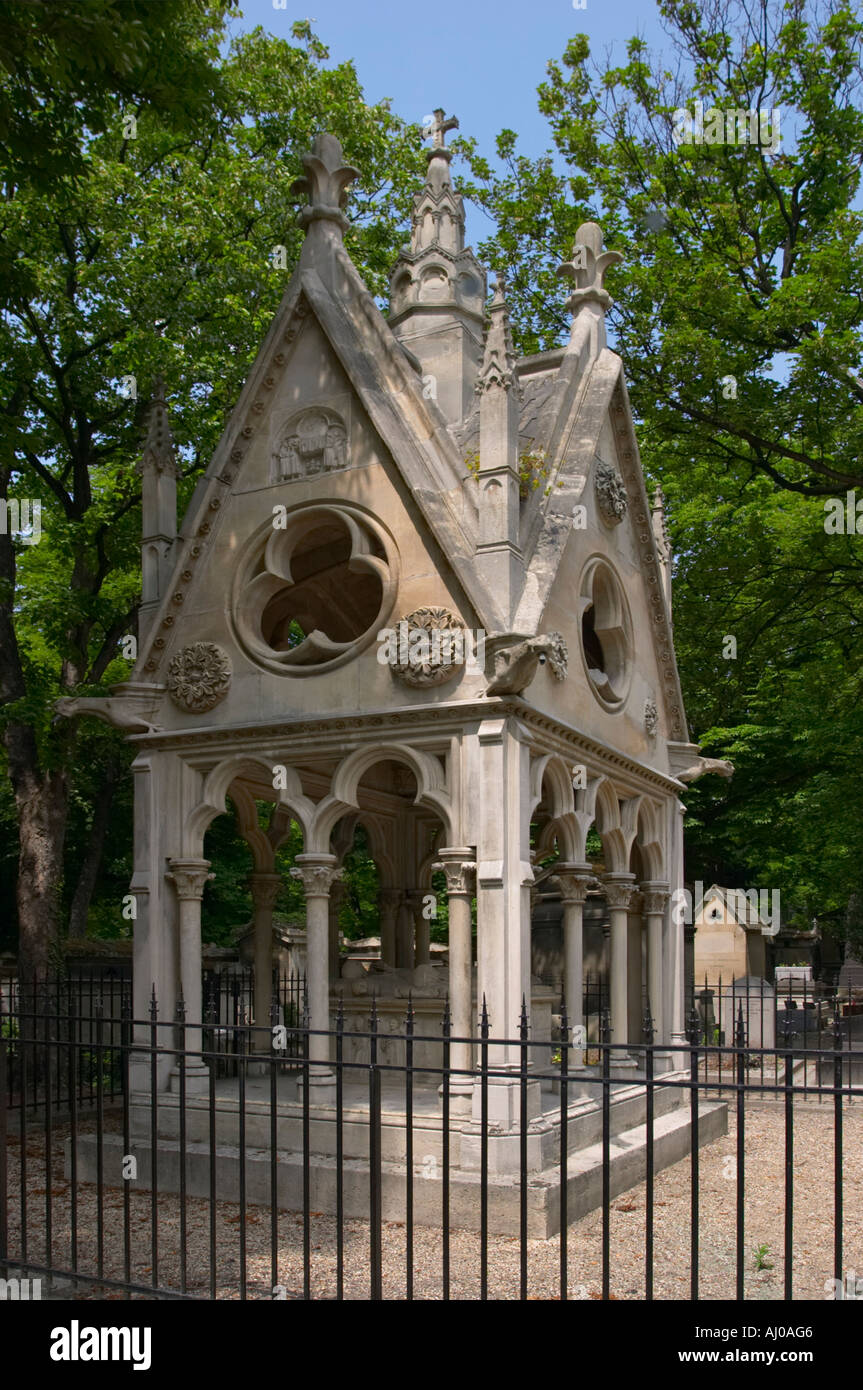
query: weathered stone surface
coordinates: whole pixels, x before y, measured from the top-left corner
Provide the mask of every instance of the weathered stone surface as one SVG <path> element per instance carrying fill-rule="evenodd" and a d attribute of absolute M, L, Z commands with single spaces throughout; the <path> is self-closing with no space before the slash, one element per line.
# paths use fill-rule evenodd
<path fill-rule="evenodd" d="M 229 799 L 254 859 L 256 970 L 266 972 L 278 886 L 277 854 L 297 824 L 304 844 L 294 875 L 305 891 L 307 1000 L 312 1027 L 309 1098 L 326 1107 L 335 1081 L 328 1028 L 335 994 L 356 1019 L 380 1008 L 382 1045 L 395 1055 L 408 995 L 439 1021 L 447 993 L 457 1035 L 476 1031 L 483 1000 L 496 1064 L 516 1068 L 522 1001 L 530 1014 L 531 1048 L 550 1036 L 553 999 L 531 985 L 529 941 L 534 866 L 559 854 L 565 898 L 568 989 L 582 972 L 580 889 L 595 870 L 613 918 L 608 959 L 620 1069 L 632 1070 L 627 1048 L 640 1028 L 644 933 L 657 1039 L 670 1046 L 683 1037 L 683 936 L 664 896 L 683 885 L 681 779 L 711 766 L 689 742 L 672 641 L 667 531 L 647 497 L 620 359 L 606 347 L 604 273 L 619 259 L 593 222 L 580 227 L 570 262 L 572 331 L 566 347 L 519 361 L 512 351 L 503 279 L 486 305 L 486 273 L 464 242 L 464 211 L 452 182 L 445 136 L 455 123 L 438 109 L 429 127 L 428 177 L 415 199 L 411 240 L 393 271 L 389 320 L 364 285 L 344 246 L 352 170 L 333 136 L 320 136 L 304 160 L 305 238 L 298 264 L 209 466 L 178 526 L 172 513 L 170 433 L 164 387 L 158 385 L 144 459 L 146 616 L 134 678 L 92 713 L 122 725 L 138 743 L 134 868 L 136 1017 L 145 1017 L 151 987 L 168 1017 L 178 999 L 177 940 L 187 977 L 200 965 L 201 902 L 184 891 L 183 866 L 204 866 L 204 836 Z M 378 870 L 380 953 L 339 968 L 339 874 L 360 827 Z M 454 660 L 442 651 L 385 654 L 382 644 L 403 619 L 412 633 L 460 635 L 488 659 Z M 505 1073 L 494 1085 L 490 1112 L 509 1154 L 519 1113 L 518 1083 Z M 452 1044 L 461 1076 L 452 1093 L 462 1118 L 471 1114 L 474 1060 L 469 1040 Z M 449 963 L 431 965 L 440 865 L 449 902 Z M 188 1036 L 201 1029 L 200 1001 L 193 996 Z M 529 1110 L 538 1113 L 541 1085 L 530 1081 Z M 255 1014 L 267 1011 L 266 989 L 258 987 Z M 535 1171 L 548 1164 L 537 1139 Z"/>

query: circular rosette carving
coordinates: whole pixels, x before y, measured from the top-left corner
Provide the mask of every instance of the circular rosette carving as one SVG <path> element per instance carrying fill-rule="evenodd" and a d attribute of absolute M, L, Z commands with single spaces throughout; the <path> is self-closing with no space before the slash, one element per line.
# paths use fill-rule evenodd
<path fill-rule="evenodd" d="M 272 520 L 255 532 L 241 556 L 233 586 L 231 613 L 235 634 L 243 649 L 258 665 L 281 675 L 304 676 L 325 672 L 353 658 L 372 642 L 392 611 L 398 584 L 398 560 L 394 541 L 379 522 L 357 506 L 342 501 L 306 503 L 289 509 L 276 508 Z"/>
<path fill-rule="evenodd" d="M 621 522 L 626 513 L 628 503 L 626 487 L 620 475 L 614 467 L 597 459 L 595 470 L 595 489 L 598 507 L 602 517 L 608 524 L 615 525 Z"/>
<path fill-rule="evenodd" d="M 394 673 L 407 685 L 418 688 L 432 687 L 448 682 L 463 670 L 466 654 L 466 633 L 464 625 L 458 617 L 443 607 L 424 607 L 416 610 L 398 623 L 395 632 L 397 643 L 397 659 L 391 663 Z"/>
<path fill-rule="evenodd" d="M 208 711 L 221 701 L 227 693 L 232 675 L 231 663 L 227 653 L 217 644 L 199 642 L 183 648 L 174 655 L 169 665 L 167 682 L 169 694 L 176 705 L 187 712 L 199 713 Z"/>

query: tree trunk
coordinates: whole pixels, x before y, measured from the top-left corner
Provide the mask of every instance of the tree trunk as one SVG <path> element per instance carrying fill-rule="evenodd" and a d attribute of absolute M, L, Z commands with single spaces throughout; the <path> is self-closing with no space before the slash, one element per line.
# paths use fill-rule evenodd
<path fill-rule="evenodd" d="M 95 807 L 87 848 L 84 856 L 70 910 L 69 927 L 69 936 L 73 938 L 85 937 L 87 933 L 88 912 L 101 861 L 107 827 L 109 822 L 112 803 L 119 773 L 118 765 L 112 761 L 107 765 L 101 796 Z"/>
<path fill-rule="evenodd" d="M 19 973 L 22 979 L 42 976 L 59 964 L 57 947 L 60 931 L 63 854 L 67 814 L 67 788 L 65 772 L 55 769 L 40 773 L 35 738 L 29 726 L 13 723 L 7 726 L 4 736 L 19 822 L 19 857 L 17 891 L 19 926 Z"/>

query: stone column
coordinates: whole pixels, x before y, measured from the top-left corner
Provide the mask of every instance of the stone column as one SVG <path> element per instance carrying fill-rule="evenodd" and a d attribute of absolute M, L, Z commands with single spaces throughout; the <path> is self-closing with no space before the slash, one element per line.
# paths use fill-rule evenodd
<path fill-rule="evenodd" d="M 449 990 L 452 1037 L 472 1039 L 479 1031 L 473 1003 L 471 912 L 471 899 L 474 889 L 476 865 L 473 859 L 473 850 L 467 847 L 450 847 L 439 849 L 440 861 L 432 867 L 445 873 L 449 912 Z M 452 1077 L 450 1089 L 457 1113 L 468 1113 L 474 1085 L 471 1077 L 462 1075 Z M 470 1042 L 461 1041 L 452 1043 L 450 1057 L 452 1069 L 468 1073 L 473 1067 L 473 1048 Z"/>
<path fill-rule="evenodd" d="M 412 970 L 415 964 L 414 929 L 413 916 L 409 901 L 409 895 L 404 891 L 400 895 L 401 899 L 396 920 L 396 963 L 398 968 Z"/>
<path fill-rule="evenodd" d="M 671 849 L 670 858 L 670 884 L 677 893 L 670 912 L 666 915 L 664 948 L 665 966 L 665 1006 L 667 1025 L 666 1040 L 674 1047 L 673 1062 L 674 1070 L 687 1070 L 689 1065 L 685 1024 L 685 983 L 684 954 L 685 908 L 682 899 L 683 877 L 683 822 L 685 808 L 681 800 L 670 802 L 669 812 Z"/>
<path fill-rule="evenodd" d="M 169 859 L 169 870 L 165 877 L 174 885 L 179 905 L 179 955 L 180 981 L 185 1009 L 186 1091 L 201 1089 L 208 1083 L 208 1069 L 202 1057 L 202 967 L 201 944 L 201 904 L 205 883 L 214 877 L 209 871 L 210 861 L 202 859 L 178 859 Z"/>
<path fill-rule="evenodd" d="M 270 1036 L 268 1032 L 272 999 L 273 981 L 272 923 L 274 906 L 283 882 L 280 874 L 255 870 L 249 877 L 249 886 L 253 903 L 254 956 L 254 1007 L 255 1031 L 252 1037 L 252 1052 L 270 1053 Z"/>
<path fill-rule="evenodd" d="M 616 1045 L 628 1043 L 628 908 L 634 889 L 634 874 L 607 874 L 603 879 L 603 885 L 608 903 L 610 916 L 610 986 L 611 1042 Z M 613 1051 L 611 1055 L 611 1069 L 616 1070 L 632 1070 L 636 1062 L 624 1051 Z"/>
<path fill-rule="evenodd" d="M 335 1076 L 330 1064 L 329 961 L 329 893 L 332 884 L 340 875 L 335 855 L 310 853 L 297 856 L 296 865 L 290 869 L 291 876 L 303 882 L 306 902 L 307 969 L 306 974 L 306 988 L 308 1007 L 309 1043 L 309 1099 L 315 1103 L 331 1103 L 335 1094 Z"/>
<path fill-rule="evenodd" d="M 628 988 L 627 992 L 628 1008 L 627 1038 L 630 1042 L 641 1043 L 643 1036 L 643 1003 L 644 995 L 643 962 L 645 952 L 643 939 L 642 896 L 636 884 L 628 908 L 628 928 L 627 963 Z"/>
<path fill-rule="evenodd" d="M 563 910 L 564 958 L 564 994 L 568 1027 L 573 1030 L 584 1026 L 583 1003 L 583 906 L 586 900 L 588 888 L 594 877 L 592 865 L 565 862 L 557 865 L 554 876 L 560 884 Z M 583 1065 L 583 1049 L 577 1048 L 569 1054 L 573 1068 Z M 569 1043 L 574 1034 L 570 1031 Z"/>
<path fill-rule="evenodd" d="M 650 881 L 642 884 L 643 910 L 646 925 L 648 960 L 648 995 L 654 1030 L 654 1043 L 659 1045 L 667 1041 L 667 1024 L 664 993 L 664 964 L 663 955 L 665 915 L 668 902 L 668 886 L 665 882 Z"/>
<path fill-rule="evenodd" d="M 182 841 L 182 823 L 195 798 L 200 796 L 203 779 L 185 766 L 176 754 L 149 750 L 139 752 L 132 766 L 134 785 L 134 831 L 133 870 L 129 891 L 135 896 L 137 907 L 133 941 L 133 1039 L 137 1050 L 129 1058 L 130 1092 L 142 1100 L 132 1105 L 131 1123 L 134 1134 L 149 1133 L 150 1117 L 145 1094 L 149 1093 L 154 1075 L 148 1050 L 152 1036 L 149 1023 L 151 996 L 155 991 L 159 1021 L 174 1021 L 179 993 L 178 945 L 180 908 L 177 892 L 167 873 L 170 858 Z M 168 1053 L 156 1057 L 155 1071 L 158 1091 L 170 1087 L 173 1060 Z"/>
<path fill-rule="evenodd" d="M 423 910 L 425 895 L 421 890 L 412 890 L 406 894 L 407 905 L 410 911 L 413 924 L 414 936 L 414 967 L 430 964 L 430 919 L 424 915 Z"/>
<path fill-rule="evenodd" d="M 331 982 L 339 978 L 340 953 L 339 948 L 339 918 L 340 910 L 347 892 L 347 887 L 342 881 L 334 881 L 330 888 L 328 914 L 328 974 Z"/>
<path fill-rule="evenodd" d="M 397 949 L 396 926 L 402 898 L 402 890 L 393 888 L 382 888 L 379 892 L 379 911 L 381 946 L 381 960 L 383 965 L 395 969 L 397 961 Z"/>
<path fill-rule="evenodd" d="M 488 1086 L 489 1117 L 507 1131 L 518 1125 L 520 1113 L 518 1076 L 522 1049 L 517 1042 L 523 1002 L 530 1010 L 530 886 L 534 880 L 529 844 L 530 750 L 525 731 L 516 718 L 485 719 L 477 730 L 477 742 L 471 771 L 478 787 L 477 809 L 478 1003 L 486 998 L 490 1027 L 489 1065 L 497 1072 L 512 1072 L 514 1077 L 492 1076 Z M 529 1117 L 540 1112 L 540 1087 L 538 1082 L 530 1084 L 528 1096 Z M 478 1115 L 479 1085 L 475 1086 L 473 1114 Z M 472 788 L 466 788 L 466 804 L 470 805 Z"/>

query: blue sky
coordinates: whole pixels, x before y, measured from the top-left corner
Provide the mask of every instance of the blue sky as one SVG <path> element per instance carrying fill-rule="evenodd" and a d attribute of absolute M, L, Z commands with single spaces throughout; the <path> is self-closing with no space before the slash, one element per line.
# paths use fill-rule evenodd
<path fill-rule="evenodd" d="M 617 59 L 624 59 L 626 38 L 641 32 L 652 44 L 664 43 L 655 5 L 628 0 L 587 0 L 585 9 L 574 10 L 572 0 L 416 0 L 388 3 L 384 0 L 287 0 L 287 9 L 276 9 L 272 0 L 241 0 L 243 16 L 231 26 L 242 31 L 259 26 L 290 39 L 291 24 L 298 19 L 314 19 L 313 29 L 330 50 L 332 63 L 353 59 L 368 102 L 391 97 L 393 111 L 409 121 L 420 122 L 438 105 L 459 118 L 461 134 L 476 136 L 484 153 L 492 154 L 494 136 L 504 126 L 518 131 L 522 150 L 534 156 L 549 146 L 548 127 L 537 109 L 536 88 L 544 78 L 548 59 L 560 57 L 569 38 L 582 31 L 590 35 L 591 51 L 601 57 L 610 44 Z"/>
<path fill-rule="evenodd" d="M 231 31 L 246 31 L 259 26 L 291 41 L 291 26 L 296 19 L 311 19 L 314 32 L 329 47 L 331 64 L 353 59 L 368 102 L 390 97 L 393 111 L 409 122 L 421 122 L 438 105 L 459 118 L 461 134 L 476 137 L 482 154 L 493 156 L 495 135 L 505 126 L 519 133 L 519 150 L 534 157 L 551 146 L 548 124 L 537 108 L 536 88 L 545 79 L 548 60 L 560 58 L 569 39 L 581 31 L 589 36 L 592 56 L 602 60 L 608 52 L 617 63 L 625 61 L 625 42 L 636 33 L 646 39 L 652 50 L 671 54 L 671 45 L 661 26 L 657 8 L 651 0 L 586 0 L 585 8 L 575 9 L 572 0 L 371 0 L 288 0 L 286 9 L 277 8 L 273 0 L 241 0 L 242 16 L 231 21 Z M 482 211 L 467 207 L 467 237 L 475 246 L 491 227 Z"/>

